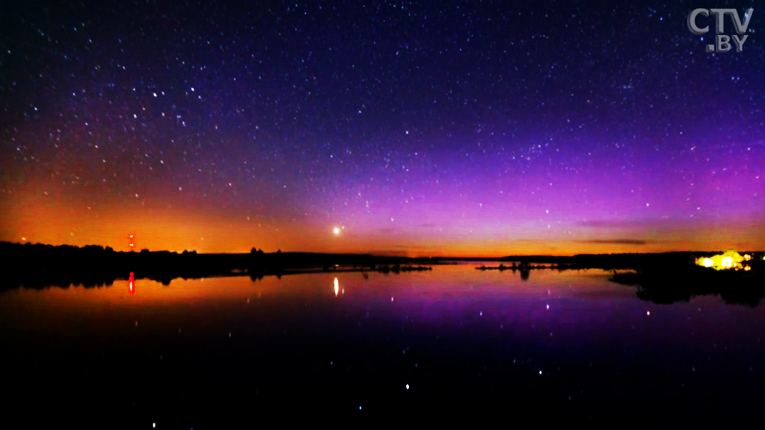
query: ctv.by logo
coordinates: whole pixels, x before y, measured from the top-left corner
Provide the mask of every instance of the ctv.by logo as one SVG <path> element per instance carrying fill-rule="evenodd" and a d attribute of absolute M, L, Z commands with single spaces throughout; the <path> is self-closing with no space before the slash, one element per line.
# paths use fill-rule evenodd
<path fill-rule="evenodd" d="M 709 44 L 705 47 L 707 52 L 726 52 L 730 51 L 732 47 L 730 42 L 732 40 L 736 47 L 736 52 L 741 52 L 748 35 L 744 35 L 747 31 L 753 12 L 752 8 L 748 9 L 744 14 L 744 21 L 742 22 L 736 9 L 708 9 L 700 8 L 692 11 L 687 18 L 687 24 L 690 31 L 697 35 L 702 35 L 709 32 L 709 26 L 701 27 L 697 27 L 697 18 L 699 14 L 706 17 L 713 16 L 716 18 L 715 23 L 716 36 L 714 44 Z M 725 30 L 724 15 L 730 15 L 734 27 L 737 34 L 730 36 L 723 34 Z"/>

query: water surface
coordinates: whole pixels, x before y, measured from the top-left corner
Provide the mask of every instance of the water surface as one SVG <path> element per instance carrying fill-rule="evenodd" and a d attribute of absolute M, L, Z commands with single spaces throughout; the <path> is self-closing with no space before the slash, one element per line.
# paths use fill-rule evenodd
<path fill-rule="evenodd" d="M 763 309 L 724 304 L 718 296 L 696 297 L 689 302 L 659 305 L 637 299 L 634 288 L 611 283 L 601 270 L 564 271 L 534 270 L 527 281 L 514 272 L 478 272 L 473 265 L 435 266 L 433 271 L 395 274 L 367 273 L 315 273 L 252 280 L 247 276 L 173 281 L 167 286 L 149 280 L 136 280 L 131 293 L 128 280 L 99 288 L 16 289 L 0 293 L 0 337 L 7 376 L 4 385 L 13 398 L 5 403 L 6 417 L 99 423 L 104 414 L 109 422 L 148 428 L 215 428 L 227 423 L 254 422 L 271 415 L 288 420 L 305 416 L 359 421 L 416 416 L 445 420 L 458 413 L 479 417 L 502 415 L 531 418 L 543 410 L 545 420 L 609 422 L 729 422 L 755 417 L 763 400 Z"/>

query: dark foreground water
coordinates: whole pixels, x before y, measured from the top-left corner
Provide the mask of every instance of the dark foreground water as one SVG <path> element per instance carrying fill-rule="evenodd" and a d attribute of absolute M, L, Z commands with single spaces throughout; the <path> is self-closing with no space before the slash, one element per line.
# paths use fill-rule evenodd
<path fill-rule="evenodd" d="M 132 294 L 126 280 L 101 288 L 17 289 L 0 293 L 0 356 L 3 364 L 1 420 L 30 429 L 43 422 L 102 427 L 169 428 L 273 427 L 277 421 L 310 420 L 314 423 L 407 423 L 416 418 L 426 423 L 467 417 L 475 422 L 497 418 L 503 426 L 590 422 L 621 427 L 639 422 L 661 424 L 759 423 L 765 394 L 765 349 L 762 342 L 765 313 L 762 306 L 755 308 L 724 304 L 719 297 L 697 297 L 688 302 L 660 306 L 636 298 L 634 288 L 610 283 L 604 271 L 532 271 L 528 281 L 511 272 L 479 272 L 470 265 L 434 267 L 432 272 L 392 274 L 328 273 L 269 277 L 255 281 L 245 277 L 175 280 L 168 286 L 145 280 L 136 281 Z"/>

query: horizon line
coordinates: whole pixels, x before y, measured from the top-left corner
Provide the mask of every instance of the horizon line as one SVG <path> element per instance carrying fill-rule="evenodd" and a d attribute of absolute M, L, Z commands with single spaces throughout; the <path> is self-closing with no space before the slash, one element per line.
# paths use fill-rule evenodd
<path fill-rule="evenodd" d="M 475 260 L 498 259 L 517 257 L 527 258 L 532 257 L 553 257 L 558 258 L 573 257 L 583 255 L 639 255 L 685 253 L 699 253 L 722 252 L 728 251 L 730 249 L 701 250 L 676 250 L 656 252 L 620 252 L 594 253 L 554 254 L 506 254 L 491 256 L 451 256 L 423 255 L 419 253 L 412 255 L 401 255 L 402 251 L 380 252 L 328 252 L 306 251 L 283 251 L 279 249 L 270 253 L 263 251 L 264 254 L 308 254 L 331 255 L 363 255 L 381 258 L 435 259 L 448 260 Z M 150 253 L 161 252 L 169 252 L 181 255 L 185 252 L 200 255 L 247 255 L 253 252 L 207 252 L 201 253 L 194 250 L 173 251 L 169 250 L 151 250 L 147 248 L 139 250 L 132 249 L 127 251 L 120 250 L 118 251 L 109 246 L 91 244 L 82 246 L 66 244 L 57 245 L 42 243 L 0 241 L 0 243 L 23 246 L 46 246 L 59 247 L 66 246 L 81 249 L 87 247 L 99 247 L 104 249 L 111 248 L 113 252 L 126 253 L 140 253 L 145 250 Z M 763 253 L 765 250 L 742 250 L 742 252 Z"/>

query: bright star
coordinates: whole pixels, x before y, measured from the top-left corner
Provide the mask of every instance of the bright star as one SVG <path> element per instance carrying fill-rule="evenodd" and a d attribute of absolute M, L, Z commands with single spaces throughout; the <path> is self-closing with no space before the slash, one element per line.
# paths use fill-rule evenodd
<path fill-rule="evenodd" d="M 334 227 L 333 230 L 334 235 L 336 235 L 336 236 L 340 234 L 341 233 L 341 229 L 338 227 Z"/>

